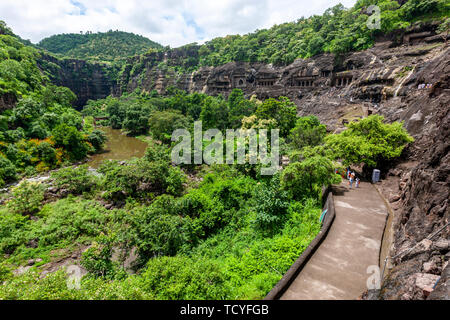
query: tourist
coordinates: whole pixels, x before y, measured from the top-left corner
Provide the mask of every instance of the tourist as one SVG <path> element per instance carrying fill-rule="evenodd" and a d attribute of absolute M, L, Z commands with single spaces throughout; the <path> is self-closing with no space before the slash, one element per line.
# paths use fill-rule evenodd
<path fill-rule="evenodd" d="M 351 189 L 352 188 L 355 176 L 355 175 L 354 171 L 353 173 L 350 173 L 349 181 L 349 185 Z"/>
<path fill-rule="evenodd" d="M 356 178 L 355 185 L 356 188 L 359 188 L 360 180 L 359 178 Z"/>

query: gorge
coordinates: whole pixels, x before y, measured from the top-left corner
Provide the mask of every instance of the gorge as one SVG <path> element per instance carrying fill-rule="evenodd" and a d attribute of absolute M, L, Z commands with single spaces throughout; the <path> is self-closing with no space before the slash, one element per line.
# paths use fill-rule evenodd
<path fill-rule="evenodd" d="M 309 57 L 292 59 L 289 63 L 267 63 L 260 61 L 235 61 L 214 65 L 205 65 L 199 62 L 205 47 L 195 44 L 173 49 L 159 47 L 125 59 L 122 65 L 84 60 L 74 57 L 58 57 L 51 53 L 41 51 L 37 59 L 37 67 L 54 85 L 69 88 L 77 96 L 72 105 L 78 110 L 97 99 L 106 105 L 97 107 L 104 113 L 107 108 L 105 99 L 126 99 L 134 94 L 145 96 L 170 97 L 178 90 L 191 94 L 199 93 L 226 101 L 238 88 L 247 100 L 260 106 L 265 100 L 287 97 L 294 103 L 298 117 L 316 116 L 330 134 L 338 134 L 346 130 L 347 125 L 374 115 L 382 115 L 387 123 L 402 122 L 405 129 L 414 139 L 396 160 L 378 162 L 383 177 L 377 187 L 390 212 L 392 221 L 392 238 L 383 255 L 390 257 L 380 291 L 361 293 L 363 298 L 394 300 L 448 299 L 450 240 L 449 216 L 450 182 L 449 178 L 450 168 L 450 51 L 447 43 L 449 34 L 440 32 L 441 21 L 430 19 L 413 23 L 407 28 L 375 34 L 372 45 L 362 50 L 349 50 L 345 52 L 319 52 Z M 98 256 L 104 253 L 100 248 L 108 248 L 118 256 L 124 251 L 128 253 L 137 251 L 153 258 L 164 256 L 148 268 L 158 275 L 166 255 L 175 261 L 177 268 L 181 269 L 192 264 L 198 274 L 210 272 L 218 283 L 222 283 L 215 262 L 205 266 L 196 264 L 184 257 L 175 256 L 177 250 L 186 250 L 179 242 L 196 242 L 182 238 L 194 229 L 203 242 L 195 249 L 208 251 L 211 245 L 204 236 L 224 223 L 210 212 L 224 210 L 243 215 L 236 204 L 251 198 L 249 189 L 256 188 L 255 180 L 238 191 L 229 181 L 221 182 L 220 173 L 207 179 L 201 190 L 184 196 L 180 203 L 171 198 L 180 196 L 179 188 L 196 186 L 195 171 L 184 167 L 191 180 L 177 180 L 179 172 L 170 166 L 163 171 L 158 165 L 137 160 L 129 167 L 103 169 L 111 183 L 128 175 L 136 177 L 136 185 L 131 192 L 120 184 L 101 192 L 102 200 L 98 202 L 109 209 L 132 208 L 139 220 L 126 222 L 139 230 L 132 237 L 147 237 L 152 228 L 166 230 L 169 221 L 180 231 L 179 238 L 161 243 L 153 238 L 140 246 L 133 243 L 131 237 L 124 240 L 125 248 L 108 247 L 110 239 L 98 240 L 104 247 L 98 244 L 77 248 L 68 259 L 72 262 L 79 261 L 82 251 L 92 248 Z M 143 198 L 155 200 L 154 211 L 183 210 L 189 214 L 165 214 L 147 229 L 143 228 L 150 219 L 144 209 L 131 206 Z M 253 279 L 259 292 L 226 293 L 233 297 L 261 298 L 261 292 L 268 291 L 261 283 L 276 283 L 274 276 L 262 273 L 261 278 Z M 0 94 L 0 112 L 16 109 L 20 99 L 7 91 Z M 146 142 L 136 143 L 136 155 L 152 161 L 166 161 L 161 152 L 152 150 L 144 155 Z M 229 202 L 217 204 L 206 200 L 207 192 L 217 192 Z M 149 172 L 157 172 L 159 180 L 156 187 L 150 179 L 139 180 Z M 205 219 L 204 225 L 184 225 L 186 219 L 191 224 L 191 219 Z M 163 137 L 150 141 L 157 147 L 166 148 Z M 182 122 L 181 115 L 173 113 L 167 122 Z M 248 177 L 233 176 L 239 186 L 246 184 Z M 310 241 L 319 227 L 314 224 L 306 238 Z M 126 199 L 133 192 L 146 194 L 141 198 Z M 205 208 L 211 210 L 191 217 L 187 215 Z M 34 239 L 26 243 L 27 248 L 37 248 Z M 371 175 L 363 166 L 361 173 L 367 178 Z M 213 292 L 212 297 L 225 296 L 225 292 Z M 320 210 L 316 206 L 312 209 L 305 204 L 304 211 Z M 238 199 L 226 198 L 229 193 L 236 193 Z M 277 193 L 269 188 L 262 195 Z M 174 298 L 193 297 L 187 293 Z M 229 219 L 238 225 L 237 218 L 233 216 Z M 169 229 L 170 238 L 177 233 Z M 80 197 L 86 189 L 75 194 Z M 219 237 L 210 242 L 221 242 Z M 432 239 L 426 238 L 438 232 Z M 5 247 L 9 256 L 11 250 Z"/>

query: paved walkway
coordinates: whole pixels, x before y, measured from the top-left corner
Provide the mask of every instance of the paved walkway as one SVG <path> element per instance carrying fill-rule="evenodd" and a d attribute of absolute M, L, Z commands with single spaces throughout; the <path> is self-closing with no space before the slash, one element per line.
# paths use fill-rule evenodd
<path fill-rule="evenodd" d="M 367 280 L 371 274 L 367 274 L 367 268 L 372 265 L 379 266 L 379 252 L 388 211 L 376 190 L 370 183 L 361 183 L 360 188 L 349 190 L 347 183 L 335 188 L 334 199 L 336 217 L 325 239 L 304 268 L 281 298 L 283 300 L 348 300 L 357 299 L 367 288 Z"/>

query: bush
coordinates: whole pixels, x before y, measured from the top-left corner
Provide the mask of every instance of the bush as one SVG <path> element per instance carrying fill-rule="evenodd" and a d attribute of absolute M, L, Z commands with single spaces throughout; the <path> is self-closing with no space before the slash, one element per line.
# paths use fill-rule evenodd
<path fill-rule="evenodd" d="M 384 117 L 377 115 L 373 115 L 357 122 L 353 122 L 348 125 L 348 129 L 339 134 L 326 136 L 326 147 L 333 151 L 336 157 L 343 159 L 344 164 L 358 164 L 365 163 L 370 167 L 374 167 L 395 158 L 399 157 L 407 144 L 413 142 L 414 140 L 403 127 L 403 123 L 395 122 L 391 124 L 384 124 Z"/>
<path fill-rule="evenodd" d="M 86 250 L 82 255 L 81 261 L 81 265 L 92 275 L 96 277 L 100 277 L 110 279 L 114 279 L 116 275 L 118 266 L 113 263 L 111 259 L 112 257 L 113 244 L 114 240 L 113 239 L 102 234 L 103 235 L 98 236 L 95 242 L 92 243 L 91 247 Z"/>
<path fill-rule="evenodd" d="M 33 183 L 25 181 L 13 189 L 12 192 L 13 198 L 8 201 L 8 206 L 13 212 L 18 213 L 24 215 L 29 215 L 37 213 L 39 210 L 44 197 L 45 188 L 39 183 Z"/>
<path fill-rule="evenodd" d="M 89 145 L 86 143 L 85 138 L 75 127 L 64 124 L 60 124 L 52 131 L 54 140 L 57 146 L 65 149 L 68 153 L 71 159 L 76 160 L 80 160 L 85 158 L 89 150 Z"/>
<path fill-rule="evenodd" d="M 79 195 L 84 192 L 88 192 L 96 188 L 97 184 L 99 183 L 99 179 L 90 172 L 88 165 L 83 165 L 78 167 L 72 167 L 61 169 L 51 174 L 51 176 L 54 180 L 55 185 L 58 189 L 62 190 L 66 190 L 70 193 L 75 195 Z"/>
<path fill-rule="evenodd" d="M 254 222 L 257 229 L 272 234 L 280 230 L 284 224 L 287 214 L 287 210 L 289 206 L 288 192 L 280 190 L 280 179 L 279 175 L 275 175 L 269 183 L 265 183 L 259 186 L 255 191 L 255 205 L 256 216 Z"/>
<path fill-rule="evenodd" d="M 316 156 L 309 157 L 300 162 L 294 162 L 288 165 L 282 173 L 281 178 L 281 183 L 282 189 L 288 192 L 291 198 L 298 200 L 310 197 L 317 200 L 320 195 L 323 186 L 327 186 L 341 181 L 340 176 L 334 173 L 335 166 L 329 158 L 321 155 L 314 155 Z"/>
<path fill-rule="evenodd" d="M 106 191 L 105 198 L 116 201 L 123 201 L 129 197 L 152 200 L 157 196 L 167 192 L 170 194 L 177 195 L 182 191 L 182 185 L 185 180 L 184 174 L 177 168 L 173 168 L 163 161 L 158 161 L 150 162 L 143 159 L 137 159 L 122 166 L 115 162 L 110 162 L 104 165 L 100 168 L 100 172 L 105 174 L 103 185 Z"/>
<path fill-rule="evenodd" d="M 224 299 L 228 296 L 229 292 L 225 285 L 225 276 L 218 264 L 213 261 L 204 259 L 196 260 L 186 257 L 179 256 L 177 257 L 164 257 L 152 259 L 148 262 L 147 268 L 143 274 L 143 284 L 144 290 L 155 293 L 156 299 L 171 300 L 188 300 L 192 299 L 199 300 L 220 300 Z"/>
<path fill-rule="evenodd" d="M 8 159 L 0 155 L 0 187 L 2 187 L 6 182 L 10 182 L 16 179 L 16 169 L 13 163 Z"/>
<path fill-rule="evenodd" d="M 123 126 L 131 135 L 135 135 L 144 134 L 148 132 L 149 126 L 149 115 L 152 110 L 149 106 L 141 105 L 136 103 L 126 108 L 126 114 L 125 118 L 123 122 Z"/>
<path fill-rule="evenodd" d="M 151 257 L 164 255 L 171 256 L 176 255 L 178 251 L 188 240 L 188 226 L 185 219 L 178 215 L 159 214 L 151 208 L 144 208 L 136 210 L 132 218 L 132 225 L 135 231 L 135 237 L 134 242 L 138 249 L 141 260 L 147 262 Z"/>
<path fill-rule="evenodd" d="M 149 121 L 150 132 L 154 138 L 163 142 L 163 143 L 170 144 L 171 139 L 173 131 L 177 129 L 186 129 L 190 127 L 189 121 L 187 117 L 183 116 L 180 111 L 176 110 L 167 110 L 165 111 L 156 111 L 151 114 Z"/>
<path fill-rule="evenodd" d="M 88 136 L 88 141 L 94 148 L 96 152 L 97 152 L 103 149 L 104 143 L 106 142 L 107 138 L 104 132 L 100 130 L 93 130 Z"/>

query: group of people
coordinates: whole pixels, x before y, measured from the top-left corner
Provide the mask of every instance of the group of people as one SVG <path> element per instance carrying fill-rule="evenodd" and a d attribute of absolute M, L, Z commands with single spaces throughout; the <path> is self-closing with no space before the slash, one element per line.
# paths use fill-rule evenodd
<path fill-rule="evenodd" d="M 350 167 L 347 167 L 347 168 L 344 173 L 344 171 L 339 172 L 341 171 L 339 169 L 335 169 L 335 173 L 341 175 L 343 179 L 346 178 L 349 182 L 350 189 L 351 188 L 353 188 L 353 184 L 355 183 L 355 187 L 358 188 L 359 188 L 360 184 L 360 180 L 356 175 L 354 171 L 351 171 Z"/>
<path fill-rule="evenodd" d="M 347 175 L 347 180 L 348 178 L 350 188 L 354 187 L 353 186 L 353 183 L 355 183 L 355 187 L 358 188 L 359 188 L 360 180 L 356 175 L 354 171 L 353 172 L 349 169 L 351 168 L 349 166 L 346 171 Z"/>
<path fill-rule="evenodd" d="M 428 84 L 422 83 L 424 84 L 419 84 L 418 87 L 419 91 L 421 89 L 428 89 L 432 88 L 432 84 Z"/>

